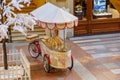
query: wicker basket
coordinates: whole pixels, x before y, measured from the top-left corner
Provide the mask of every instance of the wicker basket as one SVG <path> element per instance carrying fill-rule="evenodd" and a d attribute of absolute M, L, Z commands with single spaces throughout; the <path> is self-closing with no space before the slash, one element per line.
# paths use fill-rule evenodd
<path fill-rule="evenodd" d="M 39 38 L 39 34 L 34 34 L 30 35 L 27 35 L 26 37 L 26 41 L 31 42 L 35 41 L 33 40 L 38 40 Z"/>

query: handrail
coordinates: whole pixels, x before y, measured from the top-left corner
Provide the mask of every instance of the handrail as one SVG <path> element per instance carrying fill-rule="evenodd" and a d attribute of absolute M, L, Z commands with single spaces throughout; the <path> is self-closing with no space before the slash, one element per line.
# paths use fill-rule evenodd
<path fill-rule="evenodd" d="M 38 7 L 43 6 L 41 5 L 45 4 L 46 0 L 33 0 L 33 3 Z"/>
<path fill-rule="evenodd" d="M 120 14 L 120 0 L 110 0 L 110 1 L 112 4 L 119 12 Z"/>

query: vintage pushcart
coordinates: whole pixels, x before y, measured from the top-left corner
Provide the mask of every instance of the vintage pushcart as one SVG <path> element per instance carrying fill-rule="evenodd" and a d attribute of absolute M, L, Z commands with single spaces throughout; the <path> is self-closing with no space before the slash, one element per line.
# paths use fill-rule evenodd
<path fill-rule="evenodd" d="M 65 69 L 69 68 L 67 69 L 71 70 L 73 66 L 73 58 L 71 54 L 71 50 L 70 46 L 66 41 L 66 45 L 64 47 L 64 43 L 63 40 L 58 37 L 59 36 L 52 37 L 45 39 L 41 39 L 39 40 L 37 39 L 38 35 L 34 34 L 36 35 L 28 36 L 27 36 L 26 40 L 30 42 L 30 43 L 28 47 L 29 52 L 32 57 L 35 58 L 36 58 L 40 55 L 42 56 L 44 64 L 44 69 L 46 72 L 50 72 L 50 67 L 52 67 L 61 69 Z"/>
<path fill-rule="evenodd" d="M 62 44 L 58 42 L 57 44 L 57 41 L 55 46 L 55 43 L 49 44 L 51 43 L 47 41 L 49 40 L 42 39 L 41 43 L 40 41 L 41 47 L 42 56 L 44 57 L 44 68 L 46 72 L 49 72 L 50 70 L 50 66 L 54 67 L 55 68 L 64 69 L 69 68 L 67 69 L 71 70 L 73 66 L 73 58 L 71 54 L 71 49 L 69 45 L 68 47 L 68 43 L 65 47 L 63 44 L 62 42 Z M 59 39 L 58 37 L 54 37 L 54 38 L 58 38 Z"/>
<path fill-rule="evenodd" d="M 34 34 L 36 35 L 28 36 L 27 37 L 27 41 L 31 42 L 30 43 L 28 47 L 30 55 L 35 58 L 39 56 L 39 54 L 41 54 L 43 58 L 44 64 L 44 70 L 47 72 L 51 71 L 50 70 L 50 66 L 57 68 L 63 69 L 67 68 L 71 70 L 73 66 L 73 58 L 71 54 L 71 49 L 69 45 L 66 41 L 66 35 L 62 40 L 60 37 L 56 36 L 50 36 L 49 38 L 45 39 L 40 39 L 40 42 L 38 36 L 40 35 Z M 36 19 L 38 23 L 38 25 L 43 27 L 44 28 L 48 28 L 50 30 L 59 30 L 63 29 L 65 33 L 65 28 L 71 28 L 75 26 L 77 26 L 78 22 L 78 18 L 74 16 L 66 11 L 62 9 L 57 7 L 54 5 L 50 3 L 47 3 L 44 5 L 39 8 L 38 8 L 30 13 L 32 16 L 36 17 Z M 65 35 L 67 34 L 63 34 Z"/>

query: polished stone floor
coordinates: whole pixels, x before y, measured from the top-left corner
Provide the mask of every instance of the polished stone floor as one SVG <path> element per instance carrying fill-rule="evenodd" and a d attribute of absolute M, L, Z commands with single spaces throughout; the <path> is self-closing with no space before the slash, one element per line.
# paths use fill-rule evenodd
<path fill-rule="evenodd" d="M 120 33 L 117 33 L 113 34 L 108 34 L 100 35 L 86 36 L 70 38 L 68 42 L 69 42 L 72 47 L 72 54 L 74 58 L 74 66 L 71 72 L 67 69 L 60 70 L 58 69 L 51 69 L 51 71 L 50 73 L 46 73 L 43 68 L 43 62 L 41 58 L 42 57 L 36 58 L 38 59 L 31 58 L 29 54 L 27 49 L 28 43 L 13 43 L 7 46 L 10 49 L 23 49 L 26 54 L 27 57 L 31 64 L 31 76 L 32 80 L 120 80 Z"/>
<path fill-rule="evenodd" d="M 89 58 L 86 56 L 87 57 L 83 59 L 87 59 L 88 58 L 90 62 L 88 62 L 85 66 L 90 72 L 91 70 L 92 75 L 94 73 L 95 77 L 98 77 L 95 75 L 100 74 L 103 79 L 98 78 L 100 79 L 97 80 L 120 80 L 120 33 L 115 33 L 113 34 L 109 34 L 99 35 L 87 36 L 79 37 L 71 38 L 69 39 L 73 41 L 73 43 L 75 43 L 90 56 Z M 85 64 L 84 62 L 83 64 Z"/>

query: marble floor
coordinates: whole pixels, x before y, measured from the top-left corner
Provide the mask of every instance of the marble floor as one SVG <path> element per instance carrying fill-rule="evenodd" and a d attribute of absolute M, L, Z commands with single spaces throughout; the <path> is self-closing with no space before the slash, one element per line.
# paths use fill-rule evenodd
<path fill-rule="evenodd" d="M 79 58 L 81 61 L 79 62 L 83 61 L 84 68 L 85 66 L 95 77 L 99 77 L 97 75 L 101 76 L 101 79 L 99 78 L 96 79 L 99 80 L 120 80 L 120 33 L 115 33 L 113 34 L 109 34 L 99 35 L 87 36 L 71 38 L 69 39 L 73 41 L 73 43 L 76 43 L 80 48 L 86 52 L 88 56 L 84 57 L 83 59 Z M 84 59 L 86 60 L 84 63 Z"/>
<path fill-rule="evenodd" d="M 36 58 L 38 59 L 31 58 L 29 54 L 27 49 L 28 43 L 11 43 L 13 44 L 6 46 L 11 49 L 17 48 L 15 49 L 23 49 L 26 54 L 27 57 L 31 64 L 31 76 L 32 80 L 120 80 L 120 33 L 116 33 L 114 34 L 108 34 L 100 35 L 86 36 L 70 38 L 68 41 L 72 47 L 72 54 L 74 58 L 74 66 L 72 70 L 70 71 L 67 69 L 60 70 L 58 69 L 51 69 L 51 71 L 50 73 L 46 73 L 43 68 L 43 62 L 41 58 L 41 57 Z"/>

